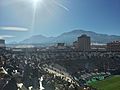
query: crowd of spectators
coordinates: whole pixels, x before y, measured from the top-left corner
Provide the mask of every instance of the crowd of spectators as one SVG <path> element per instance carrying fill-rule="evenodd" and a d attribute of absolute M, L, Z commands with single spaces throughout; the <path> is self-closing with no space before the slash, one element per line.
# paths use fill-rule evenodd
<path fill-rule="evenodd" d="M 69 51 L 43 51 L 29 52 L 25 51 L 21 52 L 15 52 L 2 49 L 0 51 L 0 86 L 1 90 L 16 90 L 20 87 L 19 86 L 18 84 L 23 83 L 24 87 L 24 90 L 26 89 L 27 90 L 31 85 L 35 90 L 39 89 L 39 79 L 42 75 L 47 76 L 44 80 L 44 84 L 42 85 L 46 86 L 45 83 L 46 83 L 50 83 L 51 84 L 46 84 L 51 86 L 52 82 L 54 82 L 53 84 L 57 86 L 58 85 L 58 87 L 63 85 L 63 87 L 71 86 L 75 87 L 67 82 L 63 83 L 62 79 L 59 80 L 59 77 L 52 78 L 54 77 L 51 75 L 50 79 L 48 75 L 42 68 L 43 68 L 43 64 L 48 64 L 48 65 L 52 63 L 59 63 L 59 64 L 67 69 L 66 72 L 68 71 L 73 76 L 75 76 L 75 72 L 77 72 L 78 73 L 81 69 L 81 71 L 85 69 L 90 68 L 89 72 L 93 69 L 101 69 L 102 67 L 102 70 L 112 69 L 119 69 L 120 65 L 120 52 L 87 52 Z M 91 66 L 87 65 L 86 64 L 86 63 L 91 64 L 92 62 L 92 65 Z M 77 63 L 78 65 L 77 67 L 74 63 Z M 55 84 L 56 82 L 61 84 L 57 84 Z M 79 60 L 80 66 L 78 63 Z M 78 69 L 74 69 L 74 67 L 76 68 Z M 99 64 L 100 62 L 101 64 L 101 65 Z M 79 68 L 83 67 L 82 68 L 82 69 Z M 58 81 L 62 80 L 61 81 L 61 82 Z M 54 88 L 53 90 L 55 90 Z M 48 82 L 47 80 L 48 79 Z M 64 86 L 65 85 L 67 86 Z"/>

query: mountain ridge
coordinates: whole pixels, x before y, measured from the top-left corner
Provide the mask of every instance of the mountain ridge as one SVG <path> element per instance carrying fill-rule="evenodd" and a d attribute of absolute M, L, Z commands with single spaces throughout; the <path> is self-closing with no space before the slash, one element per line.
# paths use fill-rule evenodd
<path fill-rule="evenodd" d="M 18 43 L 27 44 L 35 44 L 42 43 L 43 44 L 48 43 L 46 44 L 51 43 L 56 43 L 60 42 L 64 43 L 71 44 L 78 39 L 76 38 L 82 35 L 82 34 L 86 34 L 91 37 L 91 41 L 94 43 L 106 43 L 116 40 L 120 40 L 120 36 L 116 35 L 114 35 L 102 34 L 91 31 L 87 31 L 79 29 L 75 30 L 73 30 L 69 32 L 62 33 L 61 35 L 54 37 L 48 37 L 41 35 L 34 35 L 31 37 L 24 40 Z"/>

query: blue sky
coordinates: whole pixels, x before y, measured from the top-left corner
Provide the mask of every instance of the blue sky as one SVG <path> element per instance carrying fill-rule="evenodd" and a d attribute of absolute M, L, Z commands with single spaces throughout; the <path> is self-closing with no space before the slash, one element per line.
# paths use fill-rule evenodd
<path fill-rule="evenodd" d="M 71 31 L 75 29 L 80 29 L 89 31 L 93 31 L 99 33 L 112 35 L 120 35 L 120 0 L 41 0 L 41 2 L 38 2 L 35 15 L 35 19 L 33 23 L 34 8 L 33 5 L 33 0 L 29 1 L 31 0 L 0 0 L 0 37 L 4 36 L 8 42 L 17 41 L 23 40 L 23 39 L 27 38 L 32 35 L 36 35 L 41 34 L 47 36 L 57 36 L 61 34 L 62 33 Z M 5 28 L 6 26 L 7 28 L 7 29 Z M 9 29 L 10 27 L 10 31 Z"/>

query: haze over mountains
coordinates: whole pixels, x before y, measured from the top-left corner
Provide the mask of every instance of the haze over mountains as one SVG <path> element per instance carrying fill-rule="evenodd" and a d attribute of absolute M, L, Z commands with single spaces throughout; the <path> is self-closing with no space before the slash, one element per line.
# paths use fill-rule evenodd
<path fill-rule="evenodd" d="M 19 43 L 24 44 L 50 44 L 54 43 L 63 42 L 67 44 L 71 44 L 78 39 L 76 38 L 82 35 L 82 34 L 86 34 L 91 37 L 91 41 L 94 43 L 99 43 L 103 44 L 116 40 L 120 40 L 120 36 L 114 35 L 101 34 L 90 31 L 78 30 L 72 30 L 74 31 L 64 33 L 56 37 L 48 37 L 41 35 L 36 35 L 24 40 Z"/>

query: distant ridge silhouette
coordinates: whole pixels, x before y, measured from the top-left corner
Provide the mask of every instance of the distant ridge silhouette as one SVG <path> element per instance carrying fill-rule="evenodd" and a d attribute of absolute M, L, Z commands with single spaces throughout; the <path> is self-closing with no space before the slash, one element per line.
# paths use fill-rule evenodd
<path fill-rule="evenodd" d="M 48 37 L 41 35 L 35 35 L 31 37 L 20 42 L 18 43 L 23 44 L 40 44 L 38 43 L 43 44 L 47 44 L 54 43 L 63 42 L 67 44 L 72 44 L 76 39 L 77 41 L 77 37 L 83 35 L 81 34 L 86 34 L 91 37 L 91 41 L 94 43 L 106 43 L 116 40 L 120 40 L 120 36 L 114 35 L 101 34 L 90 31 L 80 30 L 72 30 L 74 31 L 66 32 L 56 37 Z"/>

